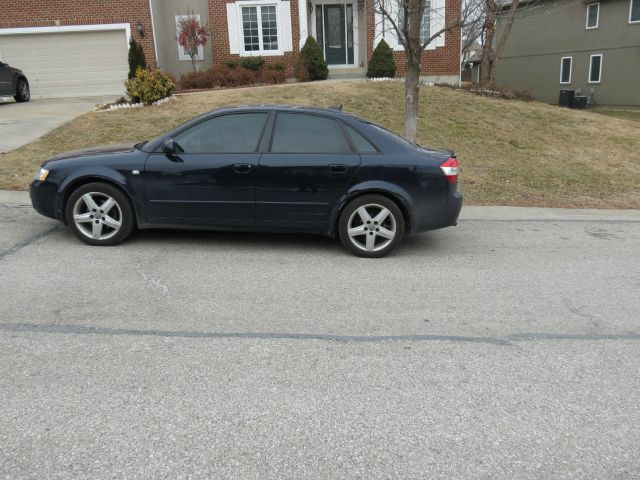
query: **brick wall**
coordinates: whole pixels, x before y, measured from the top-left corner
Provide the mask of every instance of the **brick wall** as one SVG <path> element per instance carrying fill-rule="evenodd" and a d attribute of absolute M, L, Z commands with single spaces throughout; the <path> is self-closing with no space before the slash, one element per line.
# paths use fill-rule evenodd
<path fill-rule="evenodd" d="M 218 65 L 233 60 L 237 60 L 241 58 L 239 54 L 230 54 L 226 3 L 234 3 L 234 0 L 209 0 L 209 16 L 212 35 L 211 39 L 213 54 L 213 64 Z M 267 64 L 277 62 L 285 64 L 287 69 L 286 73 L 289 78 L 295 76 L 295 67 L 299 51 L 299 39 L 300 35 L 298 9 L 298 2 L 295 0 L 290 0 L 293 51 L 279 56 L 263 56 Z"/>
<path fill-rule="evenodd" d="M 460 53 L 461 31 L 459 27 L 445 33 L 445 46 L 436 48 L 435 50 L 424 50 L 421 57 L 421 75 L 426 76 L 442 76 L 447 75 L 454 76 L 459 76 L 460 60 Z M 455 22 L 461 15 L 461 0 L 446 0 L 445 9 L 445 25 Z M 367 50 L 367 56 L 371 59 L 375 34 L 373 26 L 375 21 L 375 15 L 371 6 L 367 14 L 367 39 L 368 43 Z M 396 76 L 404 76 L 405 72 L 405 54 L 401 51 L 394 51 L 394 57 L 396 64 Z"/>
<path fill-rule="evenodd" d="M 132 37 L 143 46 L 148 64 L 153 67 L 156 63 L 151 20 L 148 0 L 22 0 L 18 2 L 10 0 L 0 0 L 0 28 L 39 27 L 45 26 L 126 23 L 130 24 Z M 137 32 L 138 21 L 142 22 L 145 33 L 144 38 L 140 38 Z"/>

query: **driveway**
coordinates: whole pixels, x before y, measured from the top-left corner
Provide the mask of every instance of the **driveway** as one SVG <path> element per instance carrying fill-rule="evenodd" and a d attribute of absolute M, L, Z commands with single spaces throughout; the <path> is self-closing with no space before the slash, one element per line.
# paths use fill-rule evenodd
<path fill-rule="evenodd" d="M 13 150 L 36 139 L 57 127 L 94 108 L 96 104 L 112 100 L 114 97 L 81 97 L 77 98 L 65 98 L 47 99 L 35 98 L 26 103 L 17 103 L 10 99 L 0 99 L 0 154 Z"/>
<path fill-rule="evenodd" d="M 348 256 L 334 240 L 311 236 L 142 231 L 117 248 L 90 248 L 80 243 L 65 229 L 22 206 L 4 204 L 0 211 L 0 477 L 15 478 L 637 478 L 640 474 L 640 388 L 640 212 L 608 212 L 466 207 L 459 226 L 412 237 L 389 258 L 370 260 Z"/>

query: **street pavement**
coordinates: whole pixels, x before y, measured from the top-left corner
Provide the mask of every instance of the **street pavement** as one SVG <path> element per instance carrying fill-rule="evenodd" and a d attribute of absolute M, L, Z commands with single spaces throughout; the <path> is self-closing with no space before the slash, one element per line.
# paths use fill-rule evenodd
<path fill-rule="evenodd" d="M 173 478 L 640 478 L 640 212 L 465 207 L 459 226 L 408 238 L 391 257 L 371 260 L 349 256 L 333 239 L 312 236 L 164 231 L 140 231 L 120 247 L 87 247 L 65 229 L 12 199 L 0 196 L 0 478 Z"/>

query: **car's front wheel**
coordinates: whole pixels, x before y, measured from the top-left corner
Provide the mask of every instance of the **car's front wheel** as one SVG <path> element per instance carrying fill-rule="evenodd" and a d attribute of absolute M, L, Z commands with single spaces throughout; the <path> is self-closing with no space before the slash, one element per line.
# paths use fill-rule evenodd
<path fill-rule="evenodd" d="M 30 99 L 30 90 L 28 82 L 22 78 L 18 80 L 16 87 L 16 93 L 13 98 L 18 102 L 28 102 Z"/>
<path fill-rule="evenodd" d="M 117 188 L 109 184 L 101 182 L 97 182 L 84 185 L 76 189 L 70 196 L 66 204 L 65 213 L 67 224 L 78 238 L 88 244 L 102 246 L 116 245 L 126 239 L 134 229 L 134 212 L 128 199 L 124 193 Z"/>
<path fill-rule="evenodd" d="M 346 249 L 359 256 L 372 258 L 386 256 L 403 238 L 405 229 L 405 222 L 401 211 L 395 202 L 386 197 L 379 195 L 365 195 L 355 199 L 346 205 L 342 211 L 338 223 L 338 230 L 340 239 Z"/>

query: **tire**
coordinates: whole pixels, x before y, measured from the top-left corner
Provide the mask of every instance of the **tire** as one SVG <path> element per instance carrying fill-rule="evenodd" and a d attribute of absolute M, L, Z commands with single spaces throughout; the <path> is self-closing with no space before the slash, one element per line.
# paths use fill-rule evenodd
<path fill-rule="evenodd" d="M 24 78 L 20 78 L 16 85 L 16 93 L 14 97 L 15 101 L 20 103 L 24 102 L 28 102 L 30 99 L 30 88 L 28 82 Z"/>
<path fill-rule="evenodd" d="M 79 187 L 71 193 L 65 207 L 65 218 L 68 226 L 78 238 L 89 245 L 100 246 L 109 246 L 118 244 L 125 240 L 133 231 L 135 224 L 134 211 L 128 198 L 122 191 L 112 185 L 102 182 L 93 182 Z"/>
<path fill-rule="evenodd" d="M 405 230 L 405 222 L 402 212 L 396 203 L 385 196 L 377 195 L 364 195 L 351 201 L 343 208 L 338 221 L 338 231 L 341 242 L 347 250 L 358 256 L 368 258 L 378 258 L 387 255 L 402 240 Z"/>

